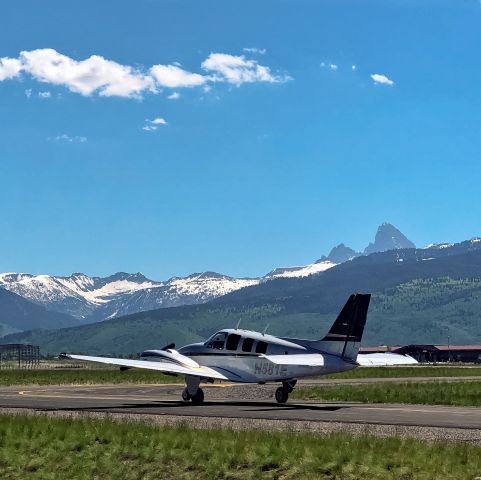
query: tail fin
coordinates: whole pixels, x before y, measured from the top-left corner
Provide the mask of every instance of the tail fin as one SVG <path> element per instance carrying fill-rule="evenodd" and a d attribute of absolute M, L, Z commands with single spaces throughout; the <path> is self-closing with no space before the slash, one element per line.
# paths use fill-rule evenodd
<path fill-rule="evenodd" d="M 356 360 L 358 353 L 367 317 L 367 313 L 371 295 L 358 293 L 350 296 L 331 328 L 325 337 L 315 343 L 316 348 L 325 352 L 335 354 L 351 360 Z"/>

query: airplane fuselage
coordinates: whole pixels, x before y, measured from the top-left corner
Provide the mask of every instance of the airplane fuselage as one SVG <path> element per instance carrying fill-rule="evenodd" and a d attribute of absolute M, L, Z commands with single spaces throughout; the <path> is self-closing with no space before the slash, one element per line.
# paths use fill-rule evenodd
<path fill-rule="evenodd" d="M 228 377 L 232 382 L 255 383 L 278 382 L 287 380 L 346 371 L 357 367 L 356 363 L 335 355 L 326 353 L 295 342 L 291 339 L 285 339 L 253 331 L 234 329 L 224 329 L 214 335 L 204 342 L 187 345 L 179 349 L 178 353 L 204 366 L 211 368 Z M 269 356 L 283 356 L 287 360 L 291 357 L 304 354 L 315 354 L 322 357 L 322 366 L 301 365 L 287 362 L 283 362 L 276 364 L 269 360 Z M 147 360 L 165 359 L 164 352 L 151 350 L 143 353 L 142 357 Z"/>

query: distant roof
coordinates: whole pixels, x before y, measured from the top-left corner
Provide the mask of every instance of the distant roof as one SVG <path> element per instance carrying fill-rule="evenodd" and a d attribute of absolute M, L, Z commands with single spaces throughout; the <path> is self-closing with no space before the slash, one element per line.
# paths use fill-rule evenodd
<path fill-rule="evenodd" d="M 379 352 L 396 352 L 400 350 L 415 349 L 437 350 L 442 351 L 470 351 L 481 350 L 481 345 L 446 345 L 424 344 L 410 344 L 408 345 L 384 346 L 365 347 L 361 347 L 360 351 L 365 353 L 368 352 L 376 353 Z"/>
<path fill-rule="evenodd" d="M 439 350 L 445 351 L 450 350 L 481 350 L 481 345 L 434 345 L 435 348 Z"/>

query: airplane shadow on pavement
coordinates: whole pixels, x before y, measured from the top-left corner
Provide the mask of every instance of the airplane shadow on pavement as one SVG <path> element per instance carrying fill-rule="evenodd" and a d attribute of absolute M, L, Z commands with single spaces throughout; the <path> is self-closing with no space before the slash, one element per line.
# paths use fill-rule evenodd
<path fill-rule="evenodd" d="M 331 405 L 327 404 L 323 405 L 315 404 L 281 404 L 265 402 L 231 401 L 226 402 L 218 401 L 208 401 L 201 405 L 194 405 L 188 402 L 158 400 L 160 401 L 149 403 L 129 403 L 99 406 L 91 405 L 92 406 L 49 408 L 43 410 L 68 411 L 107 411 L 153 409 L 157 409 L 162 410 L 167 409 L 183 409 L 189 407 L 197 410 L 201 413 L 206 414 L 205 409 L 211 407 L 248 407 L 243 409 L 244 412 L 285 411 L 301 411 L 305 410 L 326 412 L 349 408 L 351 407 L 347 405 Z"/>

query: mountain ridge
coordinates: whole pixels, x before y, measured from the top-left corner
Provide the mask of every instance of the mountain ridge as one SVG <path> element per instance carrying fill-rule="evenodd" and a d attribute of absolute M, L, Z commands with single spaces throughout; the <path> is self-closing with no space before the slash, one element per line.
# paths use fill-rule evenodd
<path fill-rule="evenodd" d="M 352 260 L 362 254 L 341 244 L 332 249 L 328 257 L 323 256 L 319 260 L 306 265 L 276 268 L 261 277 L 249 278 L 237 278 L 211 271 L 193 273 L 184 277 L 176 276 L 164 281 L 151 280 L 141 273 L 118 272 L 105 277 L 91 276 L 77 271 L 69 276 L 34 275 L 27 273 L 0 273 L 0 286 L 52 311 L 63 313 L 76 318 L 79 324 L 94 322 L 153 309 L 205 303 L 237 290 L 283 278 L 301 278 L 322 273 L 338 264 Z M 392 243 L 395 247 L 402 244 L 406 237 L 390 224 L 383 224 L 377 230 L 375 243 L 382 230 L 390 230 L 384 236 L 398 237 L 402 240 Z M 378 241 L 379 248 L 385 247 L 385 243 Z M 17 327 L 10 322 L 13 329 Z"/>
<path fill-rule="evenodd" d="M 276 335 L 295 337 L 318 338 L 333 320 L 349 294 L 356 291 L 373 293 L 365 342 L 375 344 L 394 343 L 429 343 L 442 341 L 448 330 L 453 342 L 481 342 L 479 327 L 479 312 L 481 308 L 481 240 L 473 239 L 443 248 L 407 249 L 383 252 L 360 257 L 328 269 L 316 275 L 294 278 L 284 277 L 235 291 L 205 304 L 165 308 L 138 313 L 84 326 L 46 331 L 32 331 L 6 336 L 1 342 L 18 341 L 39 344 L 45 352 L 69 351 L 114 354 L 134 353 L 146 348 L 155 348 L 172 341 L 182 344 L 203 339 L 218 329 L 236 325 L 241 318 L 244 328 L 261 329 L 270 324 L 269 330 Z"/>

